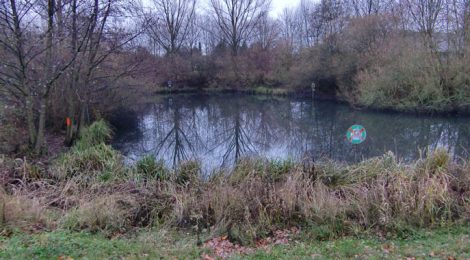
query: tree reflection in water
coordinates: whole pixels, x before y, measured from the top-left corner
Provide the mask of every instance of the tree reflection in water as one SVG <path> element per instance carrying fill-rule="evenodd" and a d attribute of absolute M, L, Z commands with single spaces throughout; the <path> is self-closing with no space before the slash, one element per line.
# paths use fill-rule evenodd
<path fill-rule="evenodd" d="M 153 154 L 158 158 L 164 159 L 168 165 L 175 167 L 183 160 L 200 159 L 207 170 L 220 166 L 229 166 L 244 156 L 257 156 L 281 159 L 289 158 L 298 159 L 307 154 L 318 159 L 324 157 L 339 161 L 356 162 L 362 159 L 381 155 L 389 150 L 405 161 L 418 159 L 419 149 L 444 147 L 457 156 L 469 156 L 467 149 L 470 147 L 470 118 L 416 116 L 394 113 L 385 113 L 354 110 L 344 105 L 330 102 L 313 102 L 309 99 L 302 99 L 233 95 L 208 96 L 200 95 L 174 95 L 170 97 L 159 98 L 152 103 L 136 109 L 140 115 L 137 129 L 119 131 L 115 139 L 114 146 L 130 159 L 135 160 L 146 154 Z M 345 139 L 345 132 L 353 124 L 362 124 L 368 130 L 368 139 L 362 145 L 351 145 Z"/>

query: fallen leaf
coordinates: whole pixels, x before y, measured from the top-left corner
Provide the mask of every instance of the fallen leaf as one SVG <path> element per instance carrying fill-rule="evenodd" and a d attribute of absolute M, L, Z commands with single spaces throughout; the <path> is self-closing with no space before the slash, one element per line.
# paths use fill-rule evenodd
<path fill-rule="evenodd" d="M 59 255 L 58 260 L 73 260 L 73 258 L 69 256 L 60 256 Z"/>
<path fill-rule="evenodd" d="M 210 256 L 207 254 L 203 254 L 202 257 L 203 260 L 214 260 L 215 258 Z"/>

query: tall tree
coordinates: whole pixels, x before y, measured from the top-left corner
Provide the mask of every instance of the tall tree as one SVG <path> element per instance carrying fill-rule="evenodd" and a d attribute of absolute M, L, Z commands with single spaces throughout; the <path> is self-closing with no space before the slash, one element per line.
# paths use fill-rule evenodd
<path fill-rule="evenodd" d="M 47 9 L 47 29 L 45 38 L 46 56 L 46 80 L 43 84 L 42 89 L 40 94 L 39 113 L 39 118 L 37 136 L 35 146 L 35 152 L 40 152 L 44 142 L 44 136 L 46 116 L 48 101 L 50 92 L 53 85 L 55 81 L 63 71 L 58 72 L 61 73 L 56 76 L 53 73 L 54 59 L 54 55 L 55 51 L 53 47 L 54 27 L 54 21 L 56 12 L 55 5 L 55 0 L 48 0 Z"/>
<path fill-rule="evenodd" d="M 392 7 L 394 0 L 348 0 L 349 4 L 352 8 L 354 16 L 365 17 L 363 16 L 377 15 L 384 12 Z"/>
<path fill-rule="evenodd" d="M 45 6 L 38 5 L 38 1 L 23 1 L 11 0 L 1 2 L 0 17 L 0 31 L 2 35 L 0 39 L 0 47 L 5 55 L 4 59 L 0 60 L 1 67 L 0 78 L 2 89 L 18 99 L 24 105 L 30 145 L 38 154 L 44 143 L 44 134 L 47 116 L 47 107 L 52 89 L 57 81 L 74 61 L 76 56 L 66 56 L 58 55 L 58 45 L 64 40 L 57 35 L 55 22 L 56 10 L 56 0 L 48 0 Z M 47 26 L 43 29 L 35 27 L 38 17 L 43 17 Z"/>
<path fill-rule="evenodd" d="M 285 8 L 281 14 L 279 18 L 279 22 L 281 30 L 281 35 L 283 39 L 284 40 L 285 40 L 289 47 L 293 48 L 295 44 L 296 37 L 298 33 L 298 29 L 297 22 L 296 22 L 294 10 L 289 8 Z"/>
<path fill-rule="evenodd" d="M 38 1 L 34 0 L 0 0 L 0 53 L 4 56 L 0 60 L 0 92 L 5 93 L 17 100 L 23 105 L 29 137 L 29 146 L 39 153 L 44 145 L 46 122 L 50 117 L 48 111 L 52 106 L 60 107 L 63 100 L 67 101 L 67 115 L 73 119 L 76 110 L 74 105 L 80 102 L 81 111 L 87 109 L 91 96 L 96 90 L 94 82 L 96 72 L 101 64 L 131 40 L 137 34 L 126 34 L 117 24 L 118 19 L 114 19 L 113 29 L 108 28 L 111 12 L 121 12 L 118 7 L 120 3 L 126 3 L 132 0 L 92 0 L 94 2 L 74 0 L 67 1 L 59 0 Z M 73 135 L 72 127 L 67 128 L 67 142 Z M 51 100 L 52 93 L 64 93 L 55 99 Z M 37 26 L 37 22 L 44 22 L 45 27 Z M 69 81 L 60 81 L 66 76 Z M 112 78 L 111 74 L 105 77 Z"/>
<path fill-rule="evenodd" d="M 468 52 L 469 50 L 470 52 L 470 2 L 469 0 L 465 0 L 464 3 L 464 8 L 463 23 L 464 45 Z"/>
<path fill-rule="evenodd" d="M 252 36 L 257 24 L 262 20 L 265 14 L 269 11 L 270 5 L 270 0 L 211 0 L 210 4 L 221 35 L 222 40 L 226 42 L 230 47 L 234 56 L 237 56 L 240 48 L 243 43 L 249 41 Z"/>
<path fill-rule="evenodd" d="M 173 54 L 178 52 L 184 44 L 188 44 L 188 41 L 193 40 L 192 34 L 196 28 L 194 27 L 195 17 L 196 0 L 153 0 L 154 11 L 149 13 L 149 20 L 148 33 L 151 38 L 164 48 L 167 54 Z"/>
<path fill-rule="evenodd" d="M 433 37 L 439 23 L 440 16 L 443 12 L 444 8 L 444 0 L 407 0 L 406 4 L 407 4 L 409 12 L 415 24 L 424 37 L 426 42 L 431 48 L 435 48 L 433 42 Z"/>
<path fill-rule="evenodd" d="M 277 38 L 279 33 L 277 21 L 271 19 L 267 13 L 265 13 L 260 20 L 260 22 L 256 25 L 255 32 L 255 40 L 264 50 L 268 50 L 275 45 L 274 44 L 274 43 Z"/>
<path fill-rule="evenodd" d="M 123 51 L 123 48 L 135 39 L 142 33 L 144 26 L 134 31 L 130 22 L 126 20 L 128 15 L 132 18 L 131 10 L 128 9 L 128 3 L 132 4 L 132 0 L 124 0 L 120 1 L 112 0 L 94 0 L 88 7 L 90 15 L 85 18 L 89 26 L 88 33 L 79 35 L 80 41 L 83 41 L 84 50 L 78 52 L 79 56 L 79 66 L 76 73 L 78 73 L 77 86 L 75 90 L 77 100 L 79 104 L 78 129 L 78 133 L 87 124 L 90 118 L 89 114 L 90 106 L 100 102 L 100 96 L 96 93 L 103 93 L 113 87 L 116 80 L 131 72 L 135 67 L 136 63 L 123 64 L 121 70 L 107 70 L 103 76 L 103 69 L 111 59 L 113 55 L 117 55 Z M 125 28 L 119 26 L 119 21 L 127 21 Z"/>

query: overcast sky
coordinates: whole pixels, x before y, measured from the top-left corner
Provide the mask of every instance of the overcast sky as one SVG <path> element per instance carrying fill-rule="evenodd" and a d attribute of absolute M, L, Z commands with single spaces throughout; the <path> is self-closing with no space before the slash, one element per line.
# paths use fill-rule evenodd
<path fill-rule="evenodd" d="M 280 13 L 281 15 L 282 10 L 287 7 L 293 7 L 298 5 L 300 1 L 301 0 L 272 0 L 272 13 L 273 17 L 277 17 Z"/>
<path fill-rule="evenodd" d="M 271 14 L 274 18 L 281 14 L 284 8 L 289 7 L 293 7 L 297 6 L 300 2 L 300 0 L 270 0 L 272 1 L 271 8 Z M 198 0 L 200 7 L 204 8 L 208 8 L 207 7 L 209 0 Z M 144 6 L 149 6 L 152 0 L 142 0 Z"/>

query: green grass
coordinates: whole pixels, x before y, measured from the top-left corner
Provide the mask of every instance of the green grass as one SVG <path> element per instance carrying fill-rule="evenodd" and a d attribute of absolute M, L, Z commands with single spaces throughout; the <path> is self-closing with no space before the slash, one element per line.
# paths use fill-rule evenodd
<path fill-rule="evenodd" d="M 248 92 L 260 95 L 267 95 L 282 96 L 286 96 L 290 94 L 294 94 L 294 91 L 289 89 L 283 88 L 273 88 L 261 86 L 259 86 L 253 89 L 249 89 Z"/>
<path fill-rule="evenodd" d="M 421 231 L 407 239 L 380 240 L 375 238 L 344 238 L 336 240 L 320 242 L 314 241 L 295 241 L 289 245 L 281 245 L 273 247 L 271 250 L 258 250 L 255 254 L 248 256 L 243 256 L 243 258 L 254 259 L 341 259 L 349 258 L 368 259 L 403 259 L 415 257 L 418 259 L 446 259 L 449 257 L 454 257 L 453 259 L 470 259 L 470 232 L 468 228 L 452 228 L 454 229 L 431 231 Z"/>
<path fill-rule="evenodd" d="M 146 232 L 141 232 L 135 235 L 131 238 L 119 238 L 109 239 L 100 234 L 66 232 L 64 231 L 55 231 L 55 232 L 35 234 L 34 235 L 18 234 L 10 238 L 0 238 L 0 259 L 59 259 L 60 256 L 64 259 L 148 259 L 165 258 L 194 259 L 199 257 L 204 250 L 197 247 L 195 237 L 189 236 L 182 236 L 176 233 L 170 233 L 162 231 Z"/>
<path fill-rule="evenodd" d="M 113 133 L 107 122 L 103 120 L 99 120 L 94 122 L 89 126 L 83 129 L 81 133 L 78 142 L 74 145 L 80 149 L 85 149 L 91 146 L 93 146 L 106 143 L 107 141 L 111 140 Z"/>
<path fill-rule="evenodd" d="M 212 254 L 206 249 L 196 246 L 197 239 L 193 234 L 173 231 L 155 230 L 148 231 L 144 230 L 125 237 L 108 239 L 101 234 L 79 233 L 60 231 L 30 235 L 22 234 L 14 234 L 11 238 L 0 237 L 0 259 L 56 259 L 60 257 L 78 259 L 199 259 L 202 254 Z M 304 231 L 288 245 L 280 245 L 258 250 L 252 255 L 233 256 L 233 259 L 342 259 L 348 258 L 371 259 L 403 259 L 415 257 L 419 259 L 446 259 L 450 257 L 457 259 L 470 259 L 470 229 L 466 227 L 455 228 L 430 231 L 420 231 L 405 239 L 381 240 L 372 237 L 360 238 L 345 238 L 328 241 L 322 241 L 307 239 L 308 235 Z"/>
<path fill-rule="evenodd" d="M 150 155 L 148 155 L 137 161 L 137 162 L 135 166 L 136 176 L 147 180 L 148 179 L 156 179 L 161 181 L 170 179 L 169 178 L 169 170 L 165 167 L 164 162 L 165 161 L 161 160 L 157 161 L 154 156 Z"/>
<path fill-rule="evenodd" d="M 112 131 L 108 124 L 103 120 L 98 120 L 82 130 L 80 137 L 70 151 L 61 155 L 56 162 L 55 169 L 60 178 L 67 177 L 65 178 L 78 177 L 87 182 L 95 178 L 101 181 L 107 181 L 121 175 L 127 169 L 124 169 L 120 154 L 110 146 L 105 143 L 112 138 Z"/>
<path fill-rule="evenodd" d="M 204 88 L 203 91 L 207 93 L 214 93 L 233 92 L 250 94 L 264 96 L 287 96 L 296 94 L 300 94 L 299 93 L 292 89 L 277 87 L 271 88 L 273 87 L 260 86 L 256 86 L 258 87 L 239 88 L 241 89 L 235 88 L 221 87 L 217 88 L 211 87 L 213 88 Z"/>

